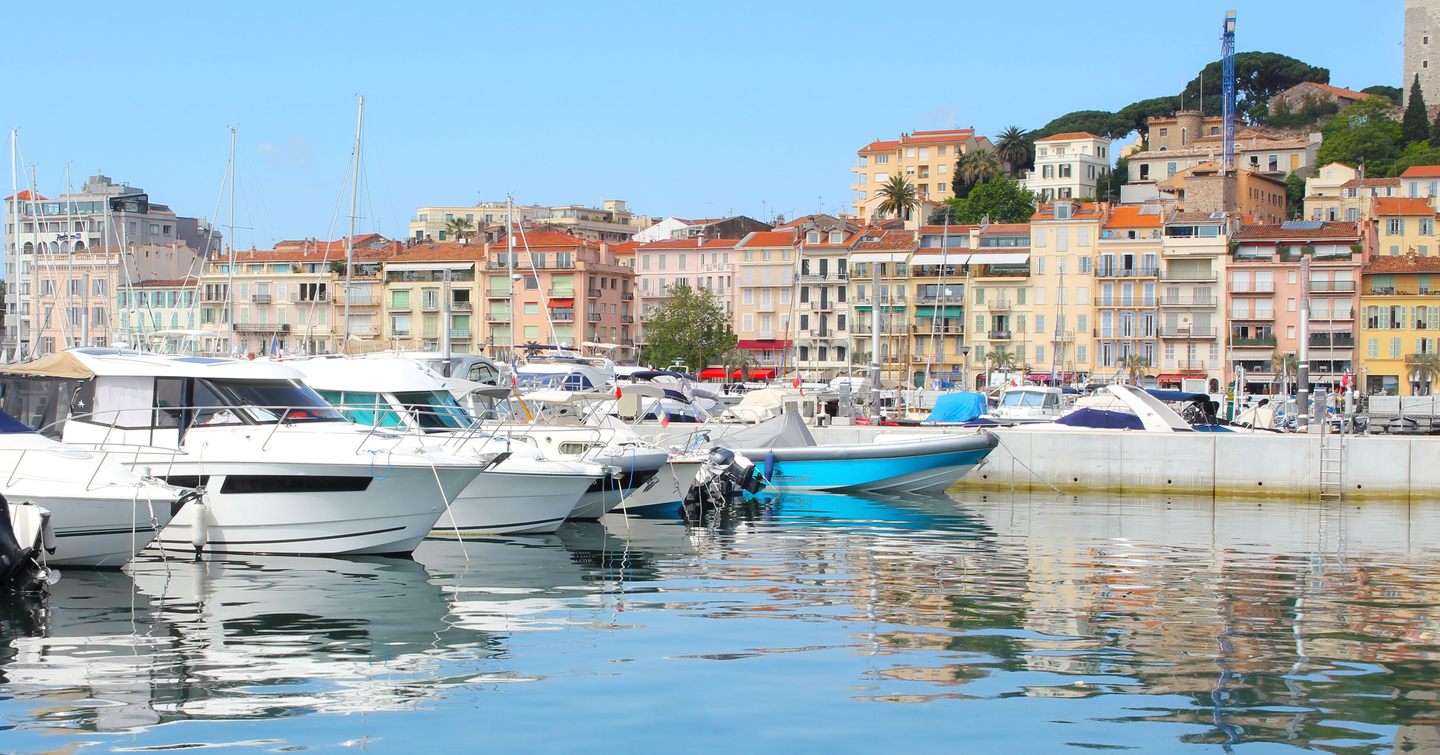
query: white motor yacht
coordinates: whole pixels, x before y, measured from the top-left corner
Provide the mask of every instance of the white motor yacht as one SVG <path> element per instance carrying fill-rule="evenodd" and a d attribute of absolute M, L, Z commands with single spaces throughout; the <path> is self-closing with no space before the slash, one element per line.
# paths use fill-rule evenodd
<path fill-rule="evenodd" d="M 119 568 L 155 539 L 189 497 L 190 491 L 140 476 L 116 461 L 114 455 L 69 447 L 44 436 L 0 410 L 0 492 L 13 504 L 34 503 L 50 512 L 55 549 L 44 557 L 51 566 Z M 16 394 L 6 391 L 7 400 Z"/>
<path fill-rule="evenodd" d="M 301 373 L 279 364 L 196 357 L 172 357 L 106 348 L 83 348 L 62 352 L 9 372 L 27 377 L 6 379 L 6 400 L 20 405 L 22 419 L 54 417 L 38 423 L 59 430 L 59 439 L 72 446 L 112 452 L 121 464 L 179 486 L 204 489 L 203 497 L 182 508 L 156 540 L 167 548 L 191 548 L 219 553 L 325 555 L 358 554 L 409 554 L 430 531 L 448 505 L 484 468 L 477 460 L 442 454 L 404 434 L 356 428 L 301 381 Z M 43 385 L 48 381 L 65 382 L 59 405 L 43 405 L 56 389 Z"/>
<path fill-rule="evenodd" d="M 1069 409 L 1062 389 L 1057 387 L 1031 385 L 1009 386 L 1001 393 L 998 406 L 982 417 L 1000 424 L 1009 425 L 1052 422 L 1067 413 Z"/>
<path fill-rule="evenodd" d="M 304 381 L 352 421 L 364 426 L 416 433 L 450 453 L 474 457 L 490 464 L 485 472 L 468 485 L 442 516 L 430 535 L 437 537 L 553 532 L 568 518 L 590 487 L 603 488 L 610 471 L 600 464 L 548 457 L 532 445 L 485 432 L 454 400 L 440 377 L 417 362 L 389 357 L 316 357 L 285 362 L 304 376 Z"/>

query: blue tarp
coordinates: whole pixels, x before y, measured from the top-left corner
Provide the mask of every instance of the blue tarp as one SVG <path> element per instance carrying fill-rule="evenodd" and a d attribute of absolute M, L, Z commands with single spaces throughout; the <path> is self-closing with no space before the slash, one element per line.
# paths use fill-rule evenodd
<path fill-rule="evenodd" d="M 0 410 L 0 434 L 31 433 L 35 432 L 34 430 L 2 410 Z"/>
<path fill-rule="evenodd" d="M 1139 430 L 1143 429 L 1143 424 L 1138 416 L 1130 413 L 1089 408 L 1079 408 L 1057 419 L 1055 423 L 1070 426 L 1109 429 L 1130 429 Z"/>
<path fill-rule="evenodd" d="M 985 396 L 977 392 L 958 392 L 939 395 L 931 414 L 923 421 L 928 422 L 961 423 L 976 419 L 985 413 L 987 408 Z"/>

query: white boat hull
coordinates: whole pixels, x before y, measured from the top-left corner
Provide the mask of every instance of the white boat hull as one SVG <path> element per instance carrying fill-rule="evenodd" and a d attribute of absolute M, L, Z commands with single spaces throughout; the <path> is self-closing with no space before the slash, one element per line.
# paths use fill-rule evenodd
<path fill-rule="evenodd" d="M 171 481 L 204 473 L 204 506 L 186 505 L 162 532 L 155 545 L 171 550 L 260 555 L 404 555 L 412 552 L 429 533 L 445 509 L 445 501 L 454 499 L 479 473 L 478 467 L 443 466 L 397 466 L 373 469 L 364 465 L 257 463 L 177 463 L 166 472 Z"/>
<path fill-rule="evenodd" d="M 618 509 L 627 512 L 670 507 L 683 503 L 704 463 L 701 459 L 694 460 L 672 460 L 663 467 L 652 483 L 633 491 L 623 499 Z"/>
<path fill-rule="evenodd" d="M 590 476 L 493 471 L 483 473 L 468 485 L 441 515 L 429 536 L 440 538 L 451 538 L 487 534 L 545 534 L 555 532 L 571 514 L 581 497 L 596 478 Z"/>
<path fill-rule="evenodd" d="M 50 511 L 55 540 L 55 552 L 44 557 L 47 564 L 59 567 L 120 568 L 155 539 L 163 527 L 171 521 L 173 508 L 178 497 L 173 495 L 148 501 L 143 495 L 137 499 L 132 498 L 133 491 L 109 489 L 78 496 L 44 496 L 9 493 L 17 501 L 32 502 Z"/>

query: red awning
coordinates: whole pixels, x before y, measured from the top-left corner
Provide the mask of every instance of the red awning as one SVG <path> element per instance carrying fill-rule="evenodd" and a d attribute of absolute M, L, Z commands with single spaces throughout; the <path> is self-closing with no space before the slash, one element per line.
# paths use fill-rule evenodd
<path fill-rule="evenodd" d="M 724 368 L 703 368 L 698 374 L 699 379 L 724 379 L 726 376 L 726 372 Z"/>
<path fill-rule="evenodd" d="M 1028 380 L 1037 382 L 1042 381 L 1049 381 L 1052 377 L 1051 372 L 1030 372 L 1027 376 Z M 1057 372 L 1054 376 L 1056 380 L 1067 381 L 1073 379 L 1073 373 L 1067 372 Z"/>
<path fill-rule="evenodd" d="M 1205 379 L 1207 375 L 1192 373 L 1174 373 L 1170 374 L 1162 374 L 1158 375 L 1157 380 L 1164 382 L 1178 382 L 1185 379 Z"/>
<path fill-rule="evenodd" d="M 778 339 L 767 339 L 745 340 L 738 340 L 738 348 L 746 350 L 776 350 L 789 348 L 790 341 Z"/>
<path fill-rule="evenodd" d="M 548 300 L 548 307 L 553 308 L 570 308 L 574 306 L 574 298 L 552 298 Z"/>
<path fill-rule="evenodd" d="M 773 368 L 752 368 L 749 373 L 749 379 L 754 380 L 766 380 L 773 379 L 777 371 Z M 739 377 L 739 370 L 736 370 L 736 376 Z"/>

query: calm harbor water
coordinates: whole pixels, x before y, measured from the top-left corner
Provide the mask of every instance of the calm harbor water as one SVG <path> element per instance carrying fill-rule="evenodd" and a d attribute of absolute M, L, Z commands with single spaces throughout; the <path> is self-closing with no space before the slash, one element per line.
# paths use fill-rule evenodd
<path fill-rule="evenodd" d="M 1334 752 L 1438 751 L 1440 735 L 1440 504 L 1315 504 L 999 496 L 900 500 L 801 495 L 688 525 L 678 518 L 610 518 L 602 524 L 568 525 L 557 536 L 425 543 L 412 560 L 275 558 L 203 563 L 145 558 L 122 573 L 68 572 L 41 606 L 7 604 L 0 622 L 0 750 L 11 752 L 192 749 L 420 751 L 443 748 L 535 751 L 666 750 L 1047 752 L 1069 749 L 1265 752 L 1305 748 Z"/>

